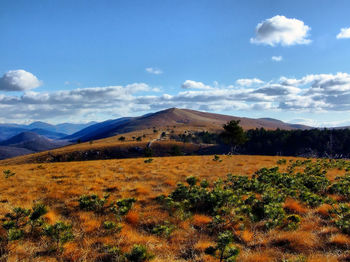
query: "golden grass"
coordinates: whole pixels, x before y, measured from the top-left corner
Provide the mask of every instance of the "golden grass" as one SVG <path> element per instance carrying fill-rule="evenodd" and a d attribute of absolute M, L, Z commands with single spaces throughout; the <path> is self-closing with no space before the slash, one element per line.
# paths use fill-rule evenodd
<path fill-rule="evenodd" d="M 350 237 L 347 235 L 338 233 L 333 235 L 332 235 L 329 240 L 329 243 L 336 246 L 340 248 L 344 248 L 349 249 L 350 247 Z"/>
<path fill-rule="evenodd" d="M 317 213 L 318 214 L 323 217 L 326 218 L 330 216 L 330 213 L 329 212 L 332 208 L 332 206 L 328 204 L 322 204 L 322 205 L 318 207 L 316 211 Z"/>
<path fill-rule="evenodd" d="M 283 206 L 288 212 L 293 213 L 299 214 L 303 214 L 307 213 L 307 208 L 301 204 L 301 203 L 296 200 L 291 198 L 287 198 L 284 203 Z"/>
<path fill-rule="evenodd" d="M 45 217 L 46 222 L 51 223 L 61 220 L 68 221 L 73 224 L 75 240 L 65 245 L 63 256 L 67 261 L 93 261 L 99 256 L 98 251 L 101 244 L 117 245 L 128 252 L 133 244 L 144 244 L 156 257 L 154 261 L 185 261 L 184 256 L 190 251 L 196 254 L 197 261 L 218 261 L 203 253 L 208 246 L 215 245 L 215 237 L 206 232 L 206 226 L 211 222 L 211 218 L 205 215 L 195 214 L 189 219 L 182 221 L 178 216 L 170 217 L 167 212 L 159 208 L 154 199 L 158 195 L 171 193 L 179 182 L 183 182 L 189 174 L 211 182 L 224 177 L 229 173 L 250 176 L 261 167 L 274 167 L 279 157 L 237 155 L 239 156 L 220 156 L 222 162 L 212 161 L 213 156 L 190 156 L 154 158 L 152 163 L 144 163 L 145 158 L 96 161 L 13 165 L 0 166 L 0 174 L 8 168 L 17 174 L 7 179 L 0 177 L 0 217 L 16 206 L 30 208 L 34 202 L 40 200 L 50 208 Z M 302 221 L 299 229 L 295 231 L 286 231 L 278 230 L 262 231 L 248 224 L 243 231 L 237 231 L 238 245 L 241 251 L 238 261 L 279 261 L 281 254 L 299 253 L 311 259 L 307 261 L 335 261 L 333 257 L 340 257 L 323 252 L 328 245 L 343 249 L 348 248 L 349 239 L 335 228 L 325 226 L 322 222 L 328 214 L 330 206 L 324 205 L 316 209 L 309 209 L 295 200 L 287 199 L 283 206 L 291 212 L 302 215 Z M 102 235 L 101 223 L 114 218 L 96 215 L 91 212 L 79 211 L 77 201 L 80 195 L 96 193 L 100 196 L 107 192 L 111 193 L 111 200 L 128 197 L 135 197 L 137 201 L 122 223 L 123 228 L 120 233 Z M 46 247 L 44 242 L 35 242 L 24 241 L 11 244 L 12 250 L 7 261 L 24 261 L 30 256 L 36 261 L 57 261 L 53 256 L 44 256 L 34 259 L 35 252 L 41 252 Z M 164 224 L 166 221 L 176 226 L 169 238 L 151 234 L 149 228 L 155 225 Z M 345 171 L 337 171 L 340 176 Z M 0 228 L 0 235 L 5 233 Z"/>
<path fill-rule="evenodd" d="M 192 224 L 197 227 L 203 229 L 212 221 L 212 218 L 210 217 L 205 215 L 195 214 L 192 218 Z"/>
<path fill-rule="evenodd" d="M 310 254 L 314 252 L 321 244 L 317 235 L 309 231 L 296 230 L 298 231 L 279 232 L 275 232 L 275 234 L 272 238 L 270 242 L 270 246 L 278 247 L 287 252 L 296 252 L 306 254 Z"/>

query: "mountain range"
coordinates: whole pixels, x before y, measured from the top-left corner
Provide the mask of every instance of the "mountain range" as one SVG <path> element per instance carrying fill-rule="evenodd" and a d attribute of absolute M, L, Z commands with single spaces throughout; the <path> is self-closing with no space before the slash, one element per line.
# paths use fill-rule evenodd
<path fill-rule="evenodd" d="M 264 128 L 269 130 L 278 128 L 286 130 L 297 129 L 309 129 L 309 126 L 294 124 L 289 124 L 276 119 L 268 118 L 262 118 L 258 119 L 246 118 L 204 112 L 186 109 L 172 108 L 138 117 L 121 118 L 113 120 L 110 120 L 92 125 L 78 132 L 63 138 L 72 141 L 81 140 L 79 141 L 85 141 L 94 140 L 134 131 L 153 128 L 168 127 L 183 127 L 190 130 L 204 130 L 217 131 L 222 130 L 222 125 L 231 120 L 240 120 L 240 124 L 245 130 L 259 128 Z"/>
<path fill-rule="evenodd" d="M 101 139 L 136 131 L 145 131 L 152 132 L 152 129 L 166 130 L 175 129 L 179 132 L 192 131 L 201 131 L 220 132 L 224 124 L 231 120 L 240 120 L 240 124 L 245 130 L 249 129 L 262 128 L 269 130 L 278 128 L 286 130 L 299 129 L 309 129 L 312 127 L 301 125 L 289 124 L 276 119 L 268 118 L 261 118 L 257 119 L 231 116 L 204 112 L 186 109 L 171 108 L 157 112 L 148 114 L 138 117 L 125 117 L 98 123 L 92 122 L 85 124 L 70 124 L 68 123 L 53 125 L 43 122 L 35 122 L 29 125 L 5 124 L 0 124 L 0 159 L 12 157 L 37 152 L 50 150 L 74 143 Z"/>
<path fill-rule="evenodd" d="M 37 121 L 32 123 L 28 125 L 12 124 L 0 124 L 0 141 L 2 141 L 10 138 L 13 136 L 17 135 L 22 132 L 30 131 L 47 137 L 53 139 L 59 139 L 76 132 L 91 125 L 96 124 L 96 122 L 91 122 L 84 124 L 64 123 L 56 125 L 49 124 L 44 122 Z"/>

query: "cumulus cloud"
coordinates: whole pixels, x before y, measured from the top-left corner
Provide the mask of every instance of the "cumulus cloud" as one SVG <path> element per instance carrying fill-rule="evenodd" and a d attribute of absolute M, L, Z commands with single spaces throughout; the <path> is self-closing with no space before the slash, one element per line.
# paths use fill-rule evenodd
<path fill-rule="evenodd" d="M 185 89 L 198 89 L 207 90 L 212 89 L 212 87 L 208 85 L 205 85 L 204 83 L 191 80 L 187 80 L 182 84 L 182 88 Z"/>
<path fill-rule="evenodd" d="M 273 46 L 280 45 L 284 46 L 288 46 L 300 44 L 308 44 L 312 41 L 307 38 L 309 32 L 311 28 L 309 26 L 305 25 L 303 21 L 293 18 L 288 18 L 284 16 L 277 15 L 271 18 L 265 20 L 258 24 L 256 28 L 256 34 L 255 38 L 251 38 L 250 42 L 254 44 L 263 44 Z"/>
<path fill-rule="evenodd" d="M 0 78 L 0 91 L 24 91 L 33 89 L 39 87 L 42 83 L 36 76 L 31 73 L 24 70 L 11 70 L 7 72 Z"/>
<path fill-rule="evenodd" d="M 236 80 L 236 84 L 241 85 L 239 86 L 244 86 L 249 87 L 253 85 L 259 84 L 263 84 L 265 82 L 257 78 L 246 78 L 244 79 L 240 79 Z"/>
<path fill-rule="evenodd" d="M 350 38 L 350 27 L 348 28 L 342 28 L 340 32 L 336 37 L 337 39 L 341 39 Z"/>
<path fill-rule="evenodd" d="M 163 72 L 162 70 L 158 68 L 149 67 L 145 69 L 146 72 L 152 74 L 158 75 L 163 73 Z"/>
<path fill-rule="evenodd" d="M 279 62 L 283 60 L 283 57 L 281 56 L 273 56 L 271 57 L 272 61 Z"/>
<path fill-rule="evenodd" d="M 173 107 L 189 108 L 208 111 L 228 111 L 239 110 L 266 111 L 313 112 L 350 112 L 350 75 L 346 73 L 339 73 L 335 74 L 316 74 L 308 75 L 298 78 L 291 78 L 283 77 L 268 82 L 258 81 L 253 81 L 254 85 L 249 86 L 239 85 L 235 87 L 220 85 L 220 88 L 208 86 L 201 82 L 186 80 L 183 84 L 184 89 L 177 93 L 170 94 L 153 92 L 154 88 L 144 83 L 135 83 L 123 86 L 114 86 L 83 88 L 51 92 L 40 92 L 28 91 L 20 95 L 12 95 L 0 94 L 0 121 L 5 122 L 23 120 L 51 120 L 60 118 L 66 121 L 70 119 L 89 120 L 97 120 L 96 115 L 104 115 L 103 119 L 116 117 L 122 115 L 131 115 Z"/>

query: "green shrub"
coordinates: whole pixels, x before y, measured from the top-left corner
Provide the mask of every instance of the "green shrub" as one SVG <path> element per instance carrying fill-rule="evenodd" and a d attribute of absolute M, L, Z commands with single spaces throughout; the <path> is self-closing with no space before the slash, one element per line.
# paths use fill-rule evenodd
<path fill-rule="evenodd" d="M 164 238 L 169 238 L 172 232 L 174 231 L 175 227 L 175 226 L 166 221 L 165 222 L 163 225 L 157 225 L 154 227 L 153 228 L 151 232 L 153 233 L 151 234 L 157 234 L 155 235 L 166 237 Z"/>
<path fill-rule="evenodd" d="M 90 195 L 82 195 L 79 199 L 79 207 L 83 210 L 89 211 L 93 211 L 97 213 L 104 213 L 109 206 L 107 206 L 108 199 L 110 196 L 110 194 L 106 194 L 101 198 L 98 197 L 98 195 L 94 194 Z"/>
<path fill-rule="evenodd" d="M 199 179 L 193 176 L 190 176 L 186 178 L 186 181 L 189 185 L 190 186 L 192 187 L 197 184 L 198 180 Z"/>
<path fill-rule="evenodd" d="M 277 161 L 277 165 L 285 165 L 287 162 L 287 160 L 285 159 L 280 159 Z"/>
<path fill-rule="evenodd" d="M 64 223 L 59 221 L 52 225 L 46 225 L 43 229 L 45 235 L 50 238 L 53 244 L 56 251 L 61 251 L 64 244 L 74 239 L 74 236 L 72 232 L 72 226 L 69 224 Z"/>
<path fill-rule="evenodd" d="M 331 212 L 332 213 L 336 216 L 335 217 L 333 220 L 336 226 L 345 233 L 348 234 L 350 234 L 350 206 L 346 204 L 340 204 L 339 206 L 332 209 Z"/>
<path fill-rule="evenodd" d="M 111 232 L 120 232 L 122 228 L 122 226 L 121 225 L 116 223 L 112 221 L 104 221 L 103 224 L 103 228 L 108 231 Z"/>
<path fill-rule="evenodd" d="M 142 245 L 134 245 L 132 249 L 129 253 L 126 254 L 126 258 L 131 262 L 139 262 L 148 261 L 154 258 L 154 255 L 148 252 L 146 247 Z"/>
<path fill-rule="evenodd" d="M 24 237 L 24 231 L 20 229 L 14 228 L 10 228 L 8 231 L 8 239 L 9 241 L 13 241 L 21 239 Z"/>
<path fill-rule="evenodd" d="M 293 214 L 292 215 L 288 215 L 285 219 L 284 224 L 284 228 L 288 229 L 289 230 L 296 230 L 299 226 L 301 221 L 301 217 L 299 215 Z"/>
<path fill-rule="evenodd" d="M 233 245 L 232 246 L 233 239 L 233 235 L 230 231 L 226 231 L 224 232 L 219 234 L 219 235 L 216 241 L 216 245 L 215 247 L 211 246 L 206 249 L 205 252 L 206 253 L 219 259 L 220 262 L 224 261 L 229 262 L 235 262 L 237 257 L 239 253 L 239 249 Z"/>
<path fill-rule="evenodd" d="M 118 215 L 123 216 L 127 214 L 130 210 L 135 202 L 136 202 L 135 198 L 127 198 L 116 201 L 116 205 L 118 206 L 118 209 L 114 208 L 112 208 L 113 212 Z"/>
<path fill-rule="evenodd" d="M 13 176 L 17 173 L 15 173 L 10 170 L 4 170 L 3 173 L 5 178 L 8 179 L 8 178 Z"/>
<path fill-rule="evenodd" d="M 218 155 L 214 155 L 214 158 L 211 160 L 218 162 L 222 162 L 222 161 Z"/>
<path fill-rule="evenodd" d="M 153 159 L 149 158 L 149 159 L 144 160 L 144 163 L 152 163 Z"/>

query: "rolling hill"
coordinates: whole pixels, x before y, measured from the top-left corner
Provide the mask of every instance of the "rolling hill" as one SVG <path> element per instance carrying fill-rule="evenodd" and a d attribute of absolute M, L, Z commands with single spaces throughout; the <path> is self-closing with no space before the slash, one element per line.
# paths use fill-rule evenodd
<path fill-rule="evenodd" d="M 44 129 L 39 128 L 35 128 L 28 131 L 31 132 L 32 132 L 42 136 L 44 136 L 50 139 L 60 139 L 68 135 L 64 133 L 62 133 L 51 131 Z"/>
<path fill-rule="evenodd" d="M 26 153 L 26 149 L 27 150 L 31 151 L 28 153 L 44 151 L 64 146 L 70 143 L 63 141 L 57 141 L 49 139 L 43 136 L 37 134 L 33 132 L 23 132 L 7 140 L 0 142 L 0 146 L 11 147 L 20 152 Z M 21 151 L 17 149 L 25 149 L 24 151 Z"/>
<path fill-rule="evenodd" d="M 90 126 L 72 135 L 64 138 L 66 139 L 86 141 L 110 137 L 119 134 L 148 129 L 153 128 L 178 127 L 183 127 L 187 130 L 199 130 L 218 131 L 222 129 L 222 125 L 231 120 L 241 120 L 240 124 L 245 130 L 259 128 L 264 128 L 269 130 L 278 128 L 287 130 L 296 129 L 308 129 L 311 127 L 300 125 L 290 124 L 274 119 L 264 118 L 258 119 L 246 118 L 210 113 L 186 109 L 171 108 L 169 109 L 139 117 L 129 118 L 123 118 L 114 120 L 110 120 Z"/>
<path fill-rule="evenodd" d="M 31 154 L 36 152 L 23 148 L 12 147 L 4 146 L 0 146 L 0 160 L 4 159 L 11 158 L 19 156 Z"/>

